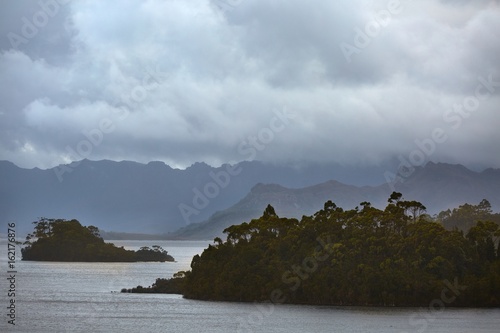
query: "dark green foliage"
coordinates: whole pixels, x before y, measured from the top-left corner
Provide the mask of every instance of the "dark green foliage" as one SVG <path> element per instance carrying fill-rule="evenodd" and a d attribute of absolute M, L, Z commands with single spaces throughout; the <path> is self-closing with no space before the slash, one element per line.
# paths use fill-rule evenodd
<path fill-rule="evenodd" d="M 477 221 L 484 221 L 488 220 L 500 225 L 500 213 L 492 213 L 491 205 L 488 200 L 484 199 L 477 205 L 465 204 L 451 210 L 450 209 L 440 212 L 437 217 L 442 223 L 445 228 L 449 230 L 456 229 L 466 232 L 474 226 Z"/>
<path fill-rule="evenodd" d="M 28 235 L 24 244 L 26 247 L 22 249 L 23 260 L 44 261 L 67 261 L 72 262 L 76 261 L 87 262 L 124 262 L 147 261 L 173 261 L 174 259 L 164 250 L 158 246 L 153 246 L 153 250 L 147 247 L 142 248 L 137 252 L 126 250 L 123 247 L 119 248 L 109 243 L 105 243 L 103 239 L 99 236 L 99 229 L 94 226 L 84 227 L 76 220 L 48 219 L 43 218 L 32 223 L 35 225 L 33 233 Z"/>
<path fill-rule="evenodd" d="M 185 278 L 184 274 L 180 275 L 180 273 L 176 273 L 172 279 L 164 279 L 158 278 L 154 284 L 150 287 L 145 288 L 141 286 L 135 288 L 129 289 L 122 289 L 121 292 L 126 293 L 153 293 L 176 294 L 181 294 L 184 288 Z"/>
<path fill-rule="evenodd" d="M 446 295 L 447 306 L 500 306 L 500 262 L 495 253 L 495 237 L 499 237 L 499 227 L 493 223 L 478 223 L 465 237 L 461 231 L 450 231 L 424 214 L 425 208 L 420 202 L 404 201 L 400 193 L 393 193 L 385 210 L 378 210 L 365 201 L 360 205 L 364 208 L 345 211 L 330 201 L 326 203 L 324 209 L 311 216 L 304 216 L 301 221 L 278 217 L 269 206 L 261 218 L 225 229 L 227 236 L 226 243 L 219 239 L 199 256 L 194 257 L 191 265 L 192 271 L 186 274 L 183 294 L 189 298 L 231 301 L 266 301 L 311 304 L 350 305 L 426 306 L 432 301 Z M 457 284 L 463 287 L 454 294 L 450 294 L 449 286 Z"/>
<path fill-rule="evenodd" d="M 169 255 L 167 251 L 166 251 L 161 247 L 157 245 L 153 245 L 152 248 L 147 247 L 143 247 L 136 251 L 135 256 L 136 261 L 158 261 L 162 262 L 167 261 L 174 261 L 174 258 Z"/>
<path fill-rule="evenodd" d="M 456 230 L 447 230 L 437 221 L 424 214 L 425 208 L 420 202 L 404 201 L 400 193 L 393 193 L 385 210 L 374 209 L 369 202 L 360 203 L 363 208 L 345 211 L 328 200 L 323 209 L 312 216 L 304 216 L 301 220 L 278 217 L 272 208 L 268 205 L 262 217 L 240 225 L 234 225 L 226 229 L 227 240 L 216 239 L 202 254 L 194 257 L 191 264 L 191 271 L 172 280 L 157 280 L 157 284 L 176 285 L 186 298 L 229 301 L 265 301 L 307 304 L 342 305 L 413 306 L 428 306 L 433 300 L 442 300 L 448 306 L 500 306 L 500 261 L 495 252 L 495 243 L 500 234 L 500 228 L 493 222 L 479 222 L 464 236 L 463 232 Z M 160 287 L 147 288 L 147 292 L 161 292 Z"/>

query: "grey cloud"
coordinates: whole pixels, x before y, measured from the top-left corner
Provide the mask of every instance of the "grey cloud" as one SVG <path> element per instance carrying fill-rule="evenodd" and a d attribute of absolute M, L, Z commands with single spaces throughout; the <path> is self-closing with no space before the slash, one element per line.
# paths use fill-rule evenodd
<path fill-rule="evenodd" d="M 274 1 L 240 0 L 220 11 L 213 1 L 128 1 L 112 2 L 72 2 L 66 5 L 26 44 L 14 51 L 5 37 L 0 43 L 0 82 L 4 88 L 0 92 L 0 156 L 23 166 L 50 167 L 79 157 L 68 152 L 68 147 L 74 151 L 107 121 L 112 125 L 92 144 L 88 159 L 162 160 L 173 165 L 186 166 L 198 160 L 216 164 L 251 158 L 273 161 L 339 161 L 345 164 L 377 163 L 400 154 L 406 156 L 417 147 L 414 141 L 428 139 L 435 128 L 443 128 L 450 137 L 427 158 L 438 161 L 454 161 L 500 167 L 500 162 L 494 153 L 500 139 L 496 131 L 499 87 L 494 83 L 489 96 L 467 117 L 449 113 L 454 105 L 475 94 L 478 78 L 491 76 L 495 82 L 500 82 L 499 60 L 500 42 L 498 35 L 500 12 L 497 1 L 459 2 L 428 0 L 416 2 L 400 1 L 405 9 L 398 14 L 347 61 L 340 46 L 344 42 L 355 46 L 356 29 L 364 30 L 380 11 L 387 9 L 388 1 L 309 1 Z M 3 6 L 0 36 L 21 29 L 22 17 L 32 17 L 40 8 L 39 2 L 24 1 Z M 289 109 L 297 117 L 266 141 L 275 110 Z M 266 143 L 253 148 L 249 142 L 260 134 Z M 443 119 L 446 114 L 456 120 Z"/>
<path fill-rule="evenodd" d="M 69 57 L 74 53 L 72 39 L 77 33 L 72 24 L 70 6 L 66 4 L 67 1 L 46 0 L 42 1 L 22 0 L 5 2 L 1 5 L 5 8 L 0 12 L 0 30 L 2 34 L 0 41 L 0 50 L 5 51 L 13 48 L 25 53 L 34 59 L 43 59 L 51 64 L 59 64 L 69 61 Z"/>

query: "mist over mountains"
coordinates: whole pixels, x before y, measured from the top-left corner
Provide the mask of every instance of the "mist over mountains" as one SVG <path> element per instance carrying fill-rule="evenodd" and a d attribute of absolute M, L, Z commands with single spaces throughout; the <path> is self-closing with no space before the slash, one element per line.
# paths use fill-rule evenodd
<path fill-rule="evenodd" d="M 408 178 L 401 182 L 394 183 L 392 188 L 386 184 L 375 186 L 361 186 L 347 185 L 334 180 L 299 189 L 292 189 L 273 184 L 257 184 L 247 196 L 235 205 L 223 211 L 215 213 L 207 222 L 190 225 L 176 232 L 171 236 L 179 238 L 206 238 L 210 239 L 221 235 L 223 230 L 229 226 L 260 217 L 266 206 L 271 204 L 279 216 L 299 218 L 303 215 L 311 215 L 323 208 L 325 201 L 332 200 L 336 205 L 346 209 L 351 209 L 366 201 L 381 209 L 385 208 L 388 199 L 393 190 L 401 192 L 406 200 L 415 200 L 425 204 L 428 213 L 432 215 L 449 208 L 455 208 L 464 203 L 478 204 L 484 197 L 491 202 L 494 211 L 498 211 L 500 207 L 500 169 L 488 169 L 481 172 L 474 172 L 461 165 L 455 165 L 429 162 L 425 167 L 416 168 Z"/>
<path fill-rule="evenodd" d="M 378 208 L 384 208 L 392 189 L 385 181 L 384 172 L 394 170 L 394 163 L 376 167 L 345 167 L 338 165 L 279 166 L 255 161 L 214 167 L 199 162 L 184 170 L 174 169 L 161 162 L 152 162 L 145 164 L 125 161 L 121 162 L 84 160 L 77 163 L 46 170 L 36 169 L 22 169 L 7 161 L 0 161 L 0 219 L 3 226 L 9 221 L 17 222 L 19 233 L 31 230 L 31 222 L 39 217 L 77 219 L 88 225 L 94 225 L 103 230 L 138 233 L 167 234 L 174 238 L 195 238 L 210 239 L 220 234 L 225 227 L 260 216 L 267 204 L 272 204 L 280 216 L 297 217 L 314 213 L 322 207 L 325 201 L 329 200 L 346 209 L 353 208 L 363 201 L 368 201 Z M 416 200 L 422 202 L 431 214 L 466 203 L 477 203 L 484 198 L 490 201 L 494 210 L 500 210 L 500 169 L 487 169 L 481 172 L 472 171 L 463 166 L 430 162 L 424 167 L 416 168 L 408 178 L 394 184 L 394 189 L 402 193 L 407 200 Z"/>
<path fill-rule="evenodd" d="M 0 220 L 3 225 L 9 221 L 16 221 L 20 230 L 31 231 L 30 223 L 39 217 L 77 219 L 87 225 L 91 224 L 107 231 L 154 233 L 172 232 L 191 223 L 204 221 L 217 211 L 225 209 L 235 204 L 249 193 L 252 187 L 259 183 L 275 183 L 292 188 L 299 188 L 335 179 L 352 184 L 379 184 L 384 182 L 383 173 L 388 169 L 394 168 L 392 164 L 375 167 L 357 169 L 338 165 L 280 166 L 253 161 L 235 164 L 228 180 L 223 178 L 230 166 L 212 167 L 204 163 L 196 163 L 184 170 L 174 169 L 161 162 L 152 162 L 145 164 L 127 161 L 117 162 L 106 160 L 97 161 L 84 160 L 46 170 L 20 168 L 10 162 L 0 160 Z M 204 197 L 207 201 L 201 202 L 199 197 Z M 183 215 L 180 207 L 186 208 Z M 206 191 L 210 197 L 205 196 Z"/>

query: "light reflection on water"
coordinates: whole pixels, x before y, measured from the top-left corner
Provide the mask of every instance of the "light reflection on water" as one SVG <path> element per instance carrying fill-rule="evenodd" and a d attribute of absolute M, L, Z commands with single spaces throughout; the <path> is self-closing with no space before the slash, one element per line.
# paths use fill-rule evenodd
<path fill-rule="evenodd" d="M 275 306 L 240 303 L 206 302 L 183 299 L 180 295 L 124 294 L 118 292 L 123 288 L 134 287 L 138 285 L 149 286 L 159 277 L 171 277 L 176 271 L 188 269 L 193 256 L 202 252 L 209 242 L 154 241 L 112 241 L 115 245 L 136 250 L 143 246 L 160 245 L 176 259 L 176 263 L 85 263 L 17 262 L 16 297 L 16 326 L 14 330 L 8 325 L 4 310 L 0 323 L 0 331 L 31 332 L 226 332 L 359 332 L 439 332 L 443 333 L 454 332 L 497 332 L 500 325 L 500 309 L 446 309 L 442 312 L 425 317 L 420 309 L 300 306 L 284 305 Z M 0 261 L 2 265 L 0 289 L 4 301 L 7 289 L 5 245 L 0 242 L 2 256 Z M 5 309 L 6 299 L 0 306 Z"/>

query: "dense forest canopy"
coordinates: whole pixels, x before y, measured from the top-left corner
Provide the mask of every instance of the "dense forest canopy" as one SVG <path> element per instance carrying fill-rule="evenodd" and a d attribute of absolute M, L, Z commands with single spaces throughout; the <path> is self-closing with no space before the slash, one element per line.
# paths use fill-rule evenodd
<path fill-rule="evenodd" d="M 425 205 L 414 201 L 405 201 L 400 193 L 392 193 L 384 210 L 376 209 L 367 202 L 352 210 L 344 210 L 330 201 L 326 202 L 323 209 L 311 216 L 304 216 L 301 220 L 278 217 L 271 205 L 267 207 L 261 218 L 239 225 L 233 225 L 224 231 L 227 235 L 226 241 L 218 238 L 201 254 L 193 258 L 190 272 L 180 272 L 172 279 L 158 279 L 152 287 L 127 290 L 134 292 L 179 292 L 187 298 L 232 301 L 270 301 L 274 303 L 287 303 L 343 305 L 424 306 L 437 299 L 447 306 L 500 306 L 500 264 L 498 242 L 500 235 L 499 225 L 488 219 L 494 215 L 481 215 L 481 220 L 470 222 L 470 229 L 465 233 L 457 228 L 448 230 L 438 221 L 425 214 Z M 445 216 L 448 220 L 463 211 L 462 207 Z"/>
<path fill-rule="evenodd" d="M 34 231 L 26 237 L 25 248 L 22 249 L 23 260 L 46 261 L 72 261 L 95 262 L 124 262 L 147 261 L 174 261 L 174 258 L 168 255 L 167 251 L 156 245 L 151 248 L 147 247 L 143 247 L 138 251 L 134 251 L 126 250 L 122 247 L 117 247 L 110 243 L 105 243 L 100 236 L 98 227 L 93 226 L 83 227 L 78 220 L 50 219 L 42 218 L 34 222 Z"/>
<path fill-rule="evenodd" d="M 493 213 L 490 202 L 484 198 L 479 204 L 475 205 L 469 204 L 467 203 L 451 210 L 449 209 L 438 214 L 437 220 L 441 222 L 445 228 L 449 230 L 456 229 L 466 232 L 472 228 L 478 221 L 490 221 L 500 225 L 500 213 Z"/>

